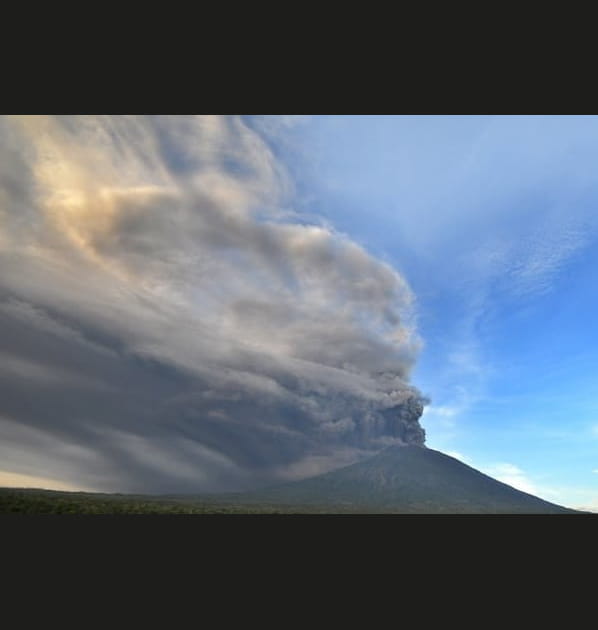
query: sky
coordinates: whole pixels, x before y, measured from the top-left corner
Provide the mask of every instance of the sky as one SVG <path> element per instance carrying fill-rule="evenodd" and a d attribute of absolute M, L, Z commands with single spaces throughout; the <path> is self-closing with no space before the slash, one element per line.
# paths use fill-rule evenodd
<path fill-rule="evenodd" d="M 241 488 L 314 474 L 360 459 L 392 443 L 422 443 L 447 453 L 515 487 L 563 505 L 598 509 L 598 390 L 595 322 L 598 306 L 592 273 L 598 262 L 598 176 L 598 117 L 583 116 L 304 116 L 106 117 L 0 117 L 0 484 L 113 491 L 194 491 Z"/>
<path fill-rule="evenodd" d="M 349 235 L 379 259 L 389 262 L 406 278 L 416 297 L 417 329 L 424 343 L 411 379 L 432 400 L 421 421 L 427 433 L 427 445 L 460 458 L 465 462 L 520 489 L 569 506 L 598 507 L 597 449 L 598 445 L 597 317 L 598 303 L 594 274 L 598 266 L 598 175 L 598 118 L 585 116 L 330 116 L 310 118 L 295 127 L 293 164 L 302 208 L 321 213 L 339 230 Z"/>

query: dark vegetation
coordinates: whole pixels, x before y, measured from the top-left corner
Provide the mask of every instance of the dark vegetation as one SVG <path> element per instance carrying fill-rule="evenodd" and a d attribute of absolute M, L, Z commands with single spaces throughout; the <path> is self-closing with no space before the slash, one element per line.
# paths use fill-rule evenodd
<path fill-rule="evenodd" d="M 114 494 L 57 491 L 37 489 L 0 488 L 0 513 L 57 514 L 226 514 L 267 513 L 278 512 L 283 510 L 252 505 L 246 507 L 222 502 L 212 503 L 196 497 L 177 498 L 166 496 Z"/>

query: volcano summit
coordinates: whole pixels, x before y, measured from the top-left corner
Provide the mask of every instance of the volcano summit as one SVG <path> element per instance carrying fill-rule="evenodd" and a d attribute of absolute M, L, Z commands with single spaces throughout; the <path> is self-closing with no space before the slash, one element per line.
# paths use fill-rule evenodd
<path fill-rule="evenodd" d="M 310 506 L 311 510 L 323 512 L 400 513 L 573 513 L 569 509 L 548 502 L 498 481 L 443 453 L 423 446 L 408 445 L 388 447 L 372 458 L 318 476 L 236 496 L 238 503 L 258 503 L 263 505 L 286 506 L 292 511 L 293 506 L 301 506 L 305 511 Z"/>

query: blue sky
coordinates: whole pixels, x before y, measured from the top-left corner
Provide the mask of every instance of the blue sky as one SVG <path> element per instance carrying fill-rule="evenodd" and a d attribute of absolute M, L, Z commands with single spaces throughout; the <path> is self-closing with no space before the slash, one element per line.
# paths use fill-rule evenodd
<path fill-rule="evenodd" d="M 598 507 L 598 365 L 597 340 L 598 293 L 595 288 L 598 265 L 598 117 L 581 116 L 320 116 L 291 121 L 271 136 L 277 155 L 289 170 L 296 187 L 296 210 L 318 215 L 403 273 L 416 295 L 418 326 L 424 345 L 411 380 L 433 399 L 422 420 L 430 447 L 458 455 L 473 466 L 545 498 L 570 505 Z"/>

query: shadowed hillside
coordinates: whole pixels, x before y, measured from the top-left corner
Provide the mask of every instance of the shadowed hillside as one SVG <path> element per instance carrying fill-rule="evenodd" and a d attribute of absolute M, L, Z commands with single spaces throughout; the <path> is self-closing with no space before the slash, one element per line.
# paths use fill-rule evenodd
<path fill-rule="evenodd" d="M 397 446 L 388 448 L 370 459 L 318 476 L 238 496 L 239 501 L 269 504 L 336 506 L 357 511 L 406 512 L 411 513 L 567 513 L 572 511 L 515 489 L 480 472 L 454 458 L 432 449 L 416 446 Z"/>

